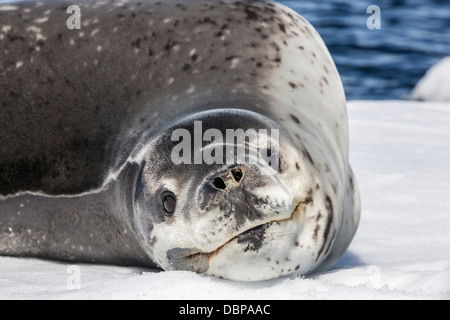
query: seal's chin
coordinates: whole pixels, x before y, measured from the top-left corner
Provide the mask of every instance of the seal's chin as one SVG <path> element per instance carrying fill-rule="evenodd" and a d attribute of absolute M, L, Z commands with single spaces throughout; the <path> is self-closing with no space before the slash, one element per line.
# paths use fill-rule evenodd
<path fill-rule="evenodd" d="M 250 229 L 245 230 L 238 234 L 232 237 L 213 251 L 209 252 L 203 252 L 198 249 L 182 249 L 178 248 L 172 249 L 167 252 L 167 258 L 170 266 L 176 270 L 182 270 L 210 274 L 210 262 L 229 246 L 236 243 L 242 246 L 242 251 L 235 254 L 238 259 L 241 253 L 249 252 L 258 253 L 268 239 L 266 239 L 266 231 L 272 227 L 272 226 L 286 222 L 298 221 L 301 214 L 301 205 L 299 204 L 288 219 L 282 219 L 265 222 Z"/>

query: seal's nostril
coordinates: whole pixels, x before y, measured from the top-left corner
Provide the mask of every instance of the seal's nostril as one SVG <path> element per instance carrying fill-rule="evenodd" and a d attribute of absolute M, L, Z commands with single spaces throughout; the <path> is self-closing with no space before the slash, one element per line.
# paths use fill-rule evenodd
<path fill-rule="evenodd" d="M 233 177 L 237 184 L 239 184 L 241 181 L 243 177 L 243 173 L 241 169 L 233 169 L 231 172 L 233 176 Z"/>
<path fill-rule="evenodd" d="M 226 189 L 226 185 L 223 179 L 219 177 L 217 178 L 215 178 L 212 183 L 213 183 L 214 187 L 216 187 L 218 189 L 224 190 Z"/>

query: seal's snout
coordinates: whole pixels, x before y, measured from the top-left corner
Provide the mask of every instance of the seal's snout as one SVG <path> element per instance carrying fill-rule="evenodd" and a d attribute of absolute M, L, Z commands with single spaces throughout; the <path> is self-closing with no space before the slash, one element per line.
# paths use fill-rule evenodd
<path fill-rule="evenodd" d="M 275 215 L 279 212 L 291 209 L 292 198 L 289 191 L 276 175 L 263 175 L 264 171 L 268 165 L 259 163 L 257 164 L 242 164 L 229 166 L 221 169 L 213 173 L 206 177 L 198 192 L 198 207 L 204 213 L 210 212 L 218 210 L 225 216 L 232 214 L 238 217 L 236 222 L 242 222 L 248 219 L 253 220 L 261 219 L 263 215 L 261 210 L 268 210 L 267 215 Z M 217 212 L 212 215 L 216 216 Z"/>
<path fill-rule="evenodd" d="M 242 183 L 244 179 L 245 175 L 246 169 L 245 167 L 234 167 L 236 168 L 229 169 L 223 173 L 221 173 L 211 179 L 213 187 L 218 190 L 222 190 L 228 192 L 239 187 Z"/>

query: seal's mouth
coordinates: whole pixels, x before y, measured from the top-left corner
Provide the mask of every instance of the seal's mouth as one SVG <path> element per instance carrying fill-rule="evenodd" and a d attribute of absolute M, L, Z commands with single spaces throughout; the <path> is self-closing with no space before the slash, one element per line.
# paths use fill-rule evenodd
<path fill-rule="evenodd" d="M 221 252 L 224 247 L 234 241 L 247 245 L 244 251 L 252 250 L 256 251 L 261 248 L 264 242 L 265 235 L 265 231 L 273 225 L 285 221 L 296 219 L 301 215 L 301 202 L 294 210 L 289 218 L 285 219 L 275 220 L 267 222 L 246 230 L 234 236 L 226 242 L 213 251 L 211 252 L 202 252 L 196 249 L 182 249 L 178 248 L 167 251 L 167 256 L 170 266 L 177 270 L 195 271 L 193 272 L 203 273 L 207 271 L 209 267 L 209 261 Z"/>

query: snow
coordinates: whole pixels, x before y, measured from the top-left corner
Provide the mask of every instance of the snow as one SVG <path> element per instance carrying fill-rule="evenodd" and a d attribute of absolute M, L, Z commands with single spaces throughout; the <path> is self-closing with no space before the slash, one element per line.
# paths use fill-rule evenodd
<path fill-rule="evenodd" d="M 435 65 L 428 71 L 424 77 L 417 85 L 412 94 L 412 98 L 416 100 L 428 101 L 445 102 L 450 102 L 450 56 L 443 59 Z"/>
<path fill-rule="evenodd" d="M 223 299 L 227 300 L 252 299 L 450 299 L 450 169 L 450 104 L 446 103 L 394 101 L 379 102 L 354 101 L 349 103 L 349 112 L 351 135 L 351 162 L 359 182 L 362 194 L 363 210 L 360 227 L 349 251 L 331 271 L 306 277 L 290 276 L 269 281 L 253 283 L 243 283 L 217 279 L 188 272 L 160 272 L 133 268 L 81 265 L 71 268 L 69 264 L 29 259 L 0 258 L 0 299 Z"/>

